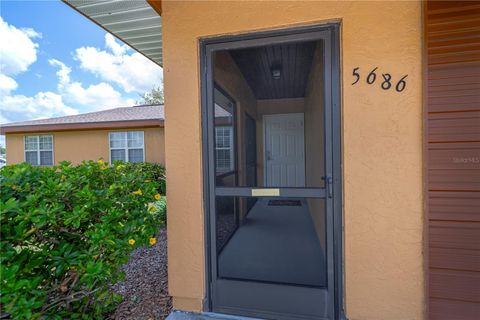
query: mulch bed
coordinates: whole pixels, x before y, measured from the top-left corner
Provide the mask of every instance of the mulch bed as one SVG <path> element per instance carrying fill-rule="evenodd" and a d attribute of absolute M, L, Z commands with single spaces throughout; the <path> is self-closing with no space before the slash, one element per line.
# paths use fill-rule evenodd
<path fill-rule="evenodd" d="M 113 289 L 125 298 L 113 314 L 111 318 L 116 320 L 133 319 L 144 320 L 165 319 L 172 309 L 171 298 L 168 294 L 167 261 L 167 243 L 166 230 L 162 227 L 157 235 L 157 243 L 153 246 L 146 248 L 139 248 L 132 252 L 129 262 L 123 267 L 126 277 L 124 281 L 114 286 Z"/>

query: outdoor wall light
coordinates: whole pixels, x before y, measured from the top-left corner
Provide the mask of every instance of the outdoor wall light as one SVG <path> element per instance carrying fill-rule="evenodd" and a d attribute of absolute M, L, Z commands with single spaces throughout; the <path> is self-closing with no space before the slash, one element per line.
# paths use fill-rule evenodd
<path fill-rule="evenodd" d="M 281 75 L 281 67 L 279 66 L 272 66 L 271 68 L 271 72 L 272 78 L 276 80 L 280 79 Z"/>

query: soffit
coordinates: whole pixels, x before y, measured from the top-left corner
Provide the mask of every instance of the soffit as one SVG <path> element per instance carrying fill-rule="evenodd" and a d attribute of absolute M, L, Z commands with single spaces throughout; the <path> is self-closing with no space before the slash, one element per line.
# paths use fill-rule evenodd
<path fill-rule="evenodd" d="M 67 4 L 124 42 L 137 51 L 156 63 L 162 66 L 162 19 L 158 12 L 145 0 L 108 0 L 104 1 L 82 0 L 62 0 Z"/>

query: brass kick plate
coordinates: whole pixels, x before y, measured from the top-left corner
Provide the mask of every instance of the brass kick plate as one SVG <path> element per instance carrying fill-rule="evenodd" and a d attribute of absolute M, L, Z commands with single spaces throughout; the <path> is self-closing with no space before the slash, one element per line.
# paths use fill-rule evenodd
<path fill-rule="evenodd" d="M 264 189 L 252 189 L 251 194 L 253 196 L 280 196 L 280 191 L 279 189 L 275 189 L 268 188 Z"/>

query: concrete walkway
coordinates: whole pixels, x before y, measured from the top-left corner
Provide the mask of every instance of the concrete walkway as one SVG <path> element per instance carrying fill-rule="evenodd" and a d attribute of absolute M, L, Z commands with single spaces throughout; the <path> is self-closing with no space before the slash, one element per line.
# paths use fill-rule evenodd
<path fill-rule="evenodd" d="M 173 311 L 165 320 L 261 320 L 256 318 L 251 318 L 221 314 L 204 312 L 206 313 L 195 313 L 179 311 Z"/>
<path fill-rule="evenodd" d="M 263 198 L 256 202 L 247 217 L 245 223 L 241 225 L 220 253 L 218 261 L 219 276 L 223 278 L 251 280 L 290 284 L 314 286 L 325 286 L 326 276 L 325 256 L 320 245 L 306 201 L 301 199 L 301 206 L 272 206 L 268 205 L 269 198 Z"/>

